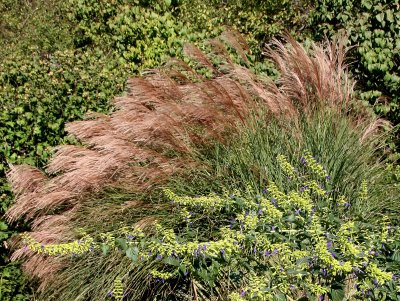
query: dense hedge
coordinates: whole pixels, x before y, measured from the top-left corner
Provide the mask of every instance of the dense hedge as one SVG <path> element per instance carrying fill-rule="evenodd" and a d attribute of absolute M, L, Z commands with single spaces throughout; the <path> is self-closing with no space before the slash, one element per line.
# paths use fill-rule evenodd
<path fill-rule="evenodd" d="M 192 23 L 198 30 L 212 30 L 214 27 L 222 24 L 230 26 L 236 29 L 247 36 L 251 44 L 253 53 L 261 59 L 261 51 L 267 42 L 274 36 L 283 34 L 285 31 L 289 31 L 294 35 L 298 35 L 303 27 L 307 25 L 307 13 L 310 6 L 310 0 L 302 0 L 298 1 L 286 0 L 281 1 L 271 0 L 231 0 L 227 1 L 213 0 L 208 0 L 204 1 L 198 0 L 182 0 L 179 12 L 180 18 Z"/>
<path fill-rule="evenodd" d="M 3 60 L 7 54 L 16 52 L 25 54 L 29 54 L 34 51 L 38 51 L 42 53 L 51 53 L 55 51 L 70 48 L 72 45 L 72 38 L 70 29 L 72 25 L 68 19 L 67 15 L 68 7 L 68 1 L 52 0 L 37 0 L 33 1 L 15 0 L 2 0 L 0 3 L 0 12 L 2 17 L 0 21 L 0 56 Z"/>
<path fill-rule="evenodd" d="M 126 73 L 123 66 L 118 63 L 111 55 L 107 57 L 102 51 L 66 51 L 58 52 L 44 59 L 37 57 L 21 59 L 21 57 L 11 58 L 1 64 L 0 81 L 0 96 L 4 103 L 3 109 L 0 115 L 0 134 L 2 138 L 1 161 L 0 170 L 4 170 L 6 157 L 9 163 L 19 163 L 23 162 L 42 166 L 46 161 L 49 155 L 49 146 L 62 143 L 64 135 L 64 122 L 82 118 L 88 110 L 107 112 L 110 98 L 123 90 Z"/>

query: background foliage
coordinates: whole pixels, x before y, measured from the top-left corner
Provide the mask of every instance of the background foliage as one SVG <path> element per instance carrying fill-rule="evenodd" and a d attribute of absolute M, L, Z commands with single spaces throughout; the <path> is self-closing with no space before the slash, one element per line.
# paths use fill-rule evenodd
<path fill-rule="evenodd" d="M 348 46 L 353 46 L 350 70 L 358 81 L 358 85 L 362 92 L 360 96 L 364 100 L 374 105 L 375 111 L 380 115 L 384 116 L 397 125 L 400 120 L 400 22 L 400 2 L 396 0 L 364 0 L 360 1 L 346 0 L 336 0 L 332 1 L 315 1 L 313 10 L 310 16 L 310 34 L 315 39 L 320 39 L 326 36 L 331 37 L 338 34 L 344 34 L 348 36 Z"/>
<path fill-rule="evenodd" d="M 51 0 L 36 0 L 32 1 L 22 0 L 2 0 L 0 3 L 0 10 L 2 17 L 0 24 L 0 56 L 2 59 L 9 54 L 14 52 L 23 53 L 27 55 L 31 54 L 32 52 L 51 53 L 57 50 L 66 49 L 72 47 L 72 39 L 70 29 L 72 25 L 69 21 L 66 13 L 68 8 L 67 1 Z"/>
<path fill-rule="evenodd" d="M 232 0 L 228 1 L 212 0 L 201 1 L 197 0 L 192 1 L 182 0 L 179 9 L 179 17 L 192 25 L 197 29 L 210 31 L 217 26 L 222 25 L 230 26 L 245 34 L 248 39 L 254 53 L 261 60 L 261 51 L 269 40 L 273 37 L 288 31 L 297 36 L 307 22 L 307 14 L 310 7 L 308 0 L 296 1 L 286 0 L 282 1 L 268 0 L 264 1 L 260 0 Z"/>

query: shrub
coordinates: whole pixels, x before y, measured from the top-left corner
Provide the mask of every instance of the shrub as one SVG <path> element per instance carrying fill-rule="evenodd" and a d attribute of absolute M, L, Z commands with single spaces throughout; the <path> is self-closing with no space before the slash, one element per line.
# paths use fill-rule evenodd
<path fill-rule="evenodd" d="M 236 29 L 249 39 L 253 53 L 261 60 L 261 51 L 265 44 L 277 35 L 281 35 L 284 31 L 291 31 L 292 34 L 297 34 L 296 30 L 302 28 L 306 23 L 306 11 L 309 5 L 308 1 L 280 1 L 270 0 L 266 1 L 252 0 L 240 1 L 236 0 L 224 1 L 214 0 L 200 1 L 196 0 L 192 1 L 182 0 L 178 10 L 179 17 L 192 25 L 199 30 L 211 30 L 217 26 L 225 25 Z"/>
<path fill-rule="evenodd" d="M 375 105 L 375 109 L 378 114 L 385 116 L 395 124 L 399 123 L 399 107 L 400 78 L 399 69 L 400 56 L 399 52 L 400 46 L 400 17 L 399 8 L 400 2 L 396 0 L 384 1 L 367 0 L 359 1 L 348 0 L 344 1 L 318 1 L 314 3 L 315 8 L 310 16 L 312 36 L 317 39 L 326 36 L 330 37 L 345 32 L 348 36 L 348 46 L 355 46 L 352 52 L 353 62 L 349 67 L 359 83 L 362 99 Z"/>
<path fill-rule="evenodd" d="M 75 42 L 78 47 L 90 45 L 117 52 L 120 59 L 130 65 L 132 72 L 157 66 L 164 62 L 167 57 L 180 55 L 179 51 L 182 49 L 183 43 L 197 41 L 218 35 L 222 30 L 222 26 L 217 26 L 207 32 L 198 32 L 193 30 L 192 23 L 185 24 L 178 18 L 174 16 L 174 7 L 166 1 L 141 1 L 137 0 L 99 1 L 75 1 L 71 2 L 74 7 L 71 18 L 77 25 Z"/>
<path fill-rule="evenodd" d="M 0 299 L 6 301 L 28 301 L 30 297 L 29 294 L 31 291 L 29 287 L 27 287 L 26 277 L 23 274 L 18 264 L 13 263 L 5 264 L 2 262 L 0 267 L 1 281 L 1 286 Z M 3 231 L 4 229 L 0 230 Z"/>
<path fill-rule="evenodd" d="M 279 85 L 267 78 L 255 75 L 247 69 L 234 64 L 218 39 L 212 42 L 214 52 L 208 56 L 191 48 L 200 64 L 212 72 L 212 78 L 207 80 L 181 61 L 175 60 L 161 69 L 148 72 L 146 77 L 130 79 L 128 95 L 114 99 L 117 110 L 110 115 L 72 123 L 67 128 L 83 145 L 61 145 L 46 170 L 50 177 L 29 166 L 15 166 L 9 176 L 18 198 L 7 214 L 9 220 L 24 219 L 34 224 L 33 230 L 25 238 L 32 250 L 22 247 L 14 253 L 14 258 L 23 258 L 25 269 L 40 282 L 39 291 L 43 300 L 102 300 L 115 285 L 121 293 L 121 281 L 128 289 L 126 299 L 134 300 L 210 298 L 206 293 L 226 295 L 231 282 L 222 271 L 226 268 L 223 255 L 210 267 L 211 261 L 200 262 L 188 279 L 163 283 L 149 277 L 149 273 L 160 280 L 173 270 L 154 270 L 160 263 L 157 254 L 144 264 L 137 260 L 147 244 L 153 245 L 164 235 L 164 243 L 176 241 L 172 232 L 154 228 L 157 223 L 185 238 L 187 243 L 221 239 L 220 227 L 229 224 L 227 218 L 234 217 L 253 204 L 255 195 L 267 186 L 271 189 L 273 181 L 278 187 L 275 192 L 285 200 L 290 192 L 298 191 L 300 182 L 287 180 L 287 172 L 295 172 L 291 166 L 307 148 L 317 157 L 318 163 L 308 154 L 304 158 L 316 175 L 325 175 L 324 166 L 331 179 L 324 189 L 332 191 L 331 196 L 323 197 L 324 191 L 310 177 L 307 189 L 321 194 L 312 198 L 308 207 L 315 206 L 321 216 L 322 228 L 339 230 L 343 221 L 361 221 L 356 226 L 365 229 L 363 223 L 368 218 L 371 224 L 379 224 L 383 213 L 392 222 L 399 212 L 398 202 L 390 202 L 397 194 L 397 185 L 389 184 L 384 174 L 385 166 L 379 157 L 380 120 L 372 120 L 353 105 L 352 83 L 345 72 L 342 44 L 327 46 L 326 50 L 315 45 L 309 54 L 298 44 L 289 38 L 290 47 L 275 41 L 275 48 L 267 51 L 276 62 L 281 74 Z M 175 206 L 163 201 L 162 192 L 167 187 L 179 195 L 206 194 L 211 191 L 222 193 L 221 189 L 245 191 L 256 192 L 238 200 L 229 214 L 225 211 L 203 214 L 201 207 L 196 209 L 195 228 L 182 228 L 182 221 L 192 218 L 189 210 L 176 211 Z M 367 275 L 380 275 L 387 280 L 389 273 L 380 272 L 390 260 L 399 246 L 390 244 L 386 259 L 372 261 Z M 379 244 L 374 235 L 381 230 L 371 227 L 371 237 L 351 236 L 359 240 L 356 247 L 366 247 L 361 243 Z M 127 241 L 128 235 L 153 237 L 144 240 L 140 250 Z M 362 260 L 344 249 L 339 254 L 343 260 Z M 217 206 L 212 202 L 219 197 L 200 198 L 209 204 L 206 210 L 216 210 Z M 310 236 L 309 224 L 304 220 L 299 232 Z M 295 217 L 281 221 L 280 229 L 297 222 Z M 314 294 L 324 294 L 312 280 L 309 289 Z M 342 246 L 340 235 L 334 236 L 335 249 Z M 239 49 L 240 41 L 230 41 L 239 54 L 246 51 Z M 335 204 L 346 204 L 341 195 L 347 196 L 350 208 L 346 209 Z M 293 203 L 288 200 L 287 211 L 277 210 L 290 216 Z M 189 205 L 198 199 L 175 197 Z M 386 292 L 384 288 L 377 293 L 395 294 L 396 287 Z M 257 268 L 242 262 L 247 268 L 257 274 Z M 325 268 L 327 261 L 318 261 L 316 267 Z M 306 251 L 316 246 L 311 238 Z M 129 233 L 131 228 L 140 228 L 143 232 Z M 275 160 L 278 154 L 285 156 L 279 158 L 283 170 Z M 216 67 L 209 58 L 223 63 Z M 286 238 L 278 236 L 276 243 L 282 243 Z M 216 286 L 208 291 L 206 287 L 214 282 Z M 167 265 L 174 267 L 173 257 Z M 367 199 L 367 187 L 371 193 Z M 117 245 L 120 252 L 112 249 Z"/>
<path fill-rule="evenodd" d="M 3 46 L 0 50 L 0 56 L 3 60 L 11 53 L 18 53 L 29 56 L 33 52 L 38 52 L 44 55 L 60 50 L 67 49 L 72 46 L 72 39 L 70 32 L 71 24 L 67 17 L 67 2 L 58 0 L 48 0 L 26 1 L 18 0 L 14 1 L 8 0 L 3 0 L 0 4 L 0 10 L 2 17 L 0 24 L 0 42 Z"/>
<path fill-rule="evenodd" d="M 1 114 L 1 123 L 0 132 L 3 142 L 1 157 L 2 162 L 1 171 L 5 168 L 5 157 L 10 163 L 25 162 L 41 166 L 46 162 L 49 154 L 49 147 L 63 142 L 65 121 L 82 118 L 87 111 L 99 111 L 107 112 L 109 108 L 108 98 L 123 91 L 126 72 L 120 64 L 111 56 L 107 57 L 101 52 L 80 52 L 67 51 L 56 53 L 46 60 L 38 57 L 22 60 L 11 59 L 2 63 L 2 72 L 0 76 L 1 97 L 4 104 Z"/>

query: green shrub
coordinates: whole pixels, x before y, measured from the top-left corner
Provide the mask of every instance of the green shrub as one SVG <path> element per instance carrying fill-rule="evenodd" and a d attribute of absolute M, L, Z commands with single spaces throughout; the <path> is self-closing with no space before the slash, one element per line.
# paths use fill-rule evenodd
<path fill-rule="evenodd" d="M 377 113 L 384 116 L 397 125 L 400 121 L 399 108 L 400 82 L 400 13 L 398 0 L 364 0 L 360 1 L 346 0 L 337 1 L 315 1 L 315 7 L 310 16 L 310 28 L 312 37 L 319 39 L 325 36 L 332 37 L 333 35 L 345 33 L 348 37 L 348 45 L 353 46 L 351 70 L 355 77 L 362 92 L 361 98 L 373 104 Z"/>
<path fill-rule="evenodd" d="M 0 300 L 9 301 L 26 301 L 30 300 L 29 294 L 30 290 L 27 284 L 25 277 L 22 272 L 18 264 L 13 263 L 4 265 L 2 261 L 0 268 L 0 276 L 1 274 L 0 283 Z"/>
<path fill-rule="evenodd" d="M 0 84 L 0 96 L 3 109 L 0 114 L 0 134 L 2 138 L 2 146 L 0 156 L 1 160 L 0 171 L 4 170 L 6 166 L 6 158 L 9 163 L 27 163 L 39 166 L 43 166 L 49 155 L 50 147 L 62 143 L 65 135 L 64 122 L 82 118 L 87 111 L 108 112 L 109 108 L 109 99 L 123 90 L 127 74 L 123 65 L 119 64 L 112 55 L 106 56 L 102 51 L 96 51 L 71 51 L 57 52 L 46 59 L 35 56 L 31 58 L 12 57 L 1 63 Z"/>
<path fill-rule="evenodd" d="M 2 46 L 0 50 L 0 58 L 3 59 L 11 53 L 18 52 L 28 56 L 33 52 L 38 52 L 44 55 L 58 50 L 67 49 L 72 46 L 73 40 L 70 33 L 71 24 L 67 17 L 67 2 L 58 0 L 43 0 L 29 1 L 17 0 L 15 1 L 5 0 L 0 1 L 0 11 L 2 18 L 0 21 L 0 45 Z"/>
<path fill-rule="evenodd" d="M 199 30 L 204 30 L 211 31 L 217 26 L 223 25 L 233 27 L 244 35 L 249 39 L 252 50 L 257 59 L 261 59 L 261 51 L 267 42 L 277 35 L 282 35 L 285 31 L 289 31 L 293 34 L 298 35 L 296 31 L 306 24 L 306 12 L 308 5 L 308 1 L 283 1 L 269 0 L 265 1 L 253 0 L 248 0 L 244 1 L 234 0 L 227 1 L 213 0 L 202 1 L 196 0 L 193 1 L 181 0 L 178 13 L 180 18 Z"/>
<path fill-rule="evenodd" d="M 75 8 L 71 14 L 71 20 L 77 24 L 75 43 L 80 47 L 89 45 L 111 50 L 117 52 L 121 60 L 129 65 L 133 73 L 146 68 L 150 68 L 160 65 L 168 56 L 180 56 L 182 47 L 185 42 L 201 41 L 205 38 L 215 36 L 222 31 L 221 27 L 215 27 L 207 32 L 196 32 L 190 24 L 184 24 L 179 18 L 174 16 L 174 7 L 166 1 L 141 1 L 137 0 L 99 1 L 78 1 L 72 0 L 71 5 Z"/>

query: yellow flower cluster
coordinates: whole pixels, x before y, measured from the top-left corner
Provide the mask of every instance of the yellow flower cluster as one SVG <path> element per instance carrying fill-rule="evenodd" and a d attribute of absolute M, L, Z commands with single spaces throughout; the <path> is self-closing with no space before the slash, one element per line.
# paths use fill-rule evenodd
<path fill-rule="evenodd" d="M 185 196 L 179 196 L 170 190 L 165 188 L 164 194 L 169 200 L 174 202 L 182 206 L 201 208 L 205 210 L 215 209 L 218 210 L 232 203 L 232 199 L 220 197 L 215 194 L 211 194 L 208 196 L 193 197 Z"/>
<path fill-rule="evenodd" d="M 321 286 L 322 285 L 312 283 L 308 283 L 307 286 L 310 291 L 315 295 L 317 296 L 321 296 L 327 293 L 328 293 L 328 288 Z"/>
<path fill-rule="evenodd" d="M 299 193 L 293 191 L 288 193 L 289 202 L 296 207 L 297 207 L 303 210 L 308 213 L 312 211 L 313 205 L 312 201 L 309 195 L 309 194 L 304 193 L 300 195 Z"/>
<path fill-rule="evenodd" d="M 189 211 L 188 212 L 187 208 L 182 208 L 179 213 L 180 217 L 181 215 L 182 220 L 188 223 L 189 223 L 191 219 L 191 215 Z"/>
<path fill-rule="evenodd" d="M 261 289 L 266 286 L 266 277 L 253 275 L 249 277 L 249 283 L 247 287 L 246 288 L 246 295 L 248 295 L 249 299 L 253 299 L 261 301 L 272 301 L 273 299 L 273 295 L 269 292 Z"/>
<path fill-rule="evenodd" d="M 228 299 L 230 301 L 243 301 L 243 300 L 242 296 L 238 293 L 237 292 L 233 292 L 229 294 Z"/>
<path fill-rule="evenodd" d="M 361 186 L 360 192 L 359 193 L 359 197 L 360 201 L 366 201 L 368 197 L 368 184 L 366 180 L 363 180 Z"/>
<path fill-rule="evenodd" d="M 324 179 L 328 178 L 329 176 L 327 172 L 322 165 L 317 162 L 309 151 L 306 151 L 303 155 L 303 157 L 308 168 L 312 173 L 316 174 L 319 178 Z"/>
<path fill-rule="evenodd" d="M 268 186 L 268 191 L 271 196 L 279 202 L 286 202 L 287 200 L 286 194 L 281 191 L 275 183 L 271 181 Z"/>
<path fill-rule="evenodd" d="M 367 272 L 370 274 L 371 278 L 376 279 L 377 282 L 381 285 L 382 285 L 386 282 L 391 280 L 393 276 L 393 274 L 391 273 L 385 272 L 378 268 L 376 264 L 374 263 L 370 263 L 367 268 Z"/>
<path fill-rule="evenodd" d="M 163 229 L 162 232 L 164 235 L 162 242 L 153 241 L 149 243 L 148 247 L 140 252 L 139 256 L 147 259 L 152 256 L 148 254 L 156 254 L 162 257 L 176 256 L 180 258 L 190 258 L 202 256 L 213 257 L 219 256 L 222 252 L 228 256 L 229 256 L 233 253 L 238 251 L 237 241 L 233 231 L 229 231 L 225 228 L 220 229 L 223 238 L 219 240 L 203 242 L 193 241 L 185 243 L 181 243 L 177 241 L 175 233 L 172 229 Z"/>
<path fill-rule="evenodd" d="M 286 175 L 290 177 L 294 177 L 295 175 L 295 169 L 288 161 L 286 157 L 282 155 L 278 155 L 277 158 L 278 163 L 280 167 L 285 173 Z"/>
<path fill-rule="evenodd" d="M 321 261 L 326 267 L 330 267 L 330 269 L 333 275 L 337 275 L 337 273 L 342 271 L 346 272 L 350 272 L 352 268 L 352 266 L 350 262 L 345 262 L 344 264 L 340 264 L 338 260 L 334 258 L 327 248 L 327 240 L 322 237 L 318 237 L 315 246 L 315 253 Z"/>
<path fill-rule="evenodd" d="M 365 257 L 367 256 L 362 256 L 363 253 L 366 254 L 364 248 L 363 249 L 361 245 L 357 246 L 351 242 L 351 238 L 353 233 L 354 233 L 354 228 L 355 226 L 353 221 L 349 221 L 343 224 L 342 224 L 338 232 L 337 238 L 340 245 L 341 250 L 344 254 L 348 254 L 354 257 Z M 367 258 L 364 259 L 367 260 Z"/>
<path fill-rule="evenodd" d="M 283 213 L 272 204 L 271 201 L 265 198 L 261 198 L 260 202 L 262 213 L 263 219 L 271 222 L 281 219 L 283 215 Z"/>
<path fill-rule="evenodd" d="M 113 294 L 114 300 L 121 301 L 123 300 L 124 294 L 124 287 L 122 282 L 122 278 L 118 276 L 119 277 L 116 277 L 114 281 L 114 285 Z"/>
<path fill-rule="evenodd" d="M 247 231 L 254 230 L 256 229 L 259 223 L 259 219 L 257 215 L 257 214 L 252 213 L 252 214 L 247 215 L 244 220 L 244 227 Z"/>
<path fill-rule="evenodd" d="M 132 227 L 128 227 L 126 226 L 119 229 L 118 229 L 117 233 L 122 235 L 127 236 L 138 238 L 144 237 L 145 235 L 142 229 L 135 225 Z M 106 239 L 108 240 L 113 237 L 111 236 L 106 234 L 106 236 L 102 236 Z"/>
<path fill-rule="evenodd" d="M 154 278 L 165 280 L 167 280 L 175 276 L 176 274 L 176 272 L 160 272 L 156 270 L 151 270 L 150 273 L 150 275 Z"/>
<path fill-rule="evenodd" d="M 382 229 L 380 237 L 380 239 L 382 243 L 386 243 L 388 239 L 389 233 L 389 224 L 388 217 L 384 215 L 382 225 Z"/>
<path fill-rule="evenodd" d="M 32 237 L 28 233 L 24 233 L 22 236 L 24 243 L 28 248 L 34 252 L 51 256 L 77 255 L 87 253 L 93 246 L 93 238 L 86 236 L 79 240 L 67 243 L 55 244 L 51 244 L 45 245 L 38 242 Z"/>
<path fill-rule="evenodd" d="M 306 186 L 305 191 L 313 190 L 311 191 L 315 192 L 318 195 L 324 197 L 326 196 L 326 191 L 322 188 L 321 187 L 315 180 L 311 180 L 313 181 L 306 181 L 304 184 L 305 188 Z"/>

